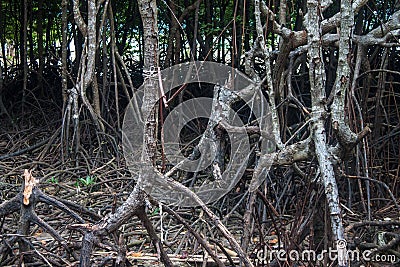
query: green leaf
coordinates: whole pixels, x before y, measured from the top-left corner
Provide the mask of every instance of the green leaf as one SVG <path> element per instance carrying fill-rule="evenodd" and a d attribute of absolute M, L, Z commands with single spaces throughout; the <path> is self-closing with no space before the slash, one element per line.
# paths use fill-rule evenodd
<path fill-rule="evenodd" d="M 54 184 L 58 184 L 58 179 L 53 176 L 52 178 L 51 176 L 50 180 L 49 178 L 47 182 L 50 183 Z"/>
<path fill-rule="evenodd" d="M 154 216 L 159 214 L 159 207 L 155 208 L 153 212 L 152 211 L 151 216 Z"/>

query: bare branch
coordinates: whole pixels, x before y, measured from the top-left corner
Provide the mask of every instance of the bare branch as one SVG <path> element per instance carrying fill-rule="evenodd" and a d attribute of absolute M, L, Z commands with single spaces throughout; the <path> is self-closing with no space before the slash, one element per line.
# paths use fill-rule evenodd
<path fill-rule="evenodd" d="M 272 80 L 272 72 L 270 60 L 270 53 L 267 48 L 264 36 L 263 27 L 261 21 L 260 2 L 259 0 L 255 0 L 255 12 L 256 23 L 257 39 L 259 46 L 264 56 L 265 66 L 265 71 L 266 75 L 265 78 L 267 85 L 268 96 L 269 96 L 271 112 L 273 133 L 275 137 L 275 142 L 278 148 L 283 148 L 283 144 L 281 139 L 279 118 L 277 112 L 275 101 L 275 93 Z"/>
<path fill-rule="evenodd" d="M 324 34 L 340 26 L 340 13 L 336 13 L 335 15 L 329 18 L 322 21 L 321 24 L 322 33 Z M 357 15 L 360 10 L 368 1 L 369 0 L 357 0 L 352 3 L 352 9 L 354 14 Z"/>
<path fill-rule="evenodd" d="M 383 44 L 387 42 L 392 39 L 394 39 L 400 45 L 399 41 L 398 36 L 400 36 L 400 10 L 392 15 L 389 21 L 374 29 L 367 34 L 363 36 L 359 36 L 355 37 L 356 41 L 364 45 L 372 45 Z"/>
<path fill-rule="evenodd" d="M 261 1 L 261 4 L 260 9 L 263 15 L 267 16 L 272 22 L 273 24 L 273 31 L 287 41 L 292 41 L 294 47 L 297 47 L 306 43 L 307 41 L 307 33 L 304 31 L 293 31 L 290 29 L 276 22 L 276 14 L 273 13 L 265 3 L 264 1 Z"/>
<path fill-rule="evenodd" d="M 87 26 L 83 19 L 79 9 L 79 0 L 74 0 L 73 3 L 73 7 L 74 17 L 75 21 L 83 36 L 86 36 L 87 30 Z"/>

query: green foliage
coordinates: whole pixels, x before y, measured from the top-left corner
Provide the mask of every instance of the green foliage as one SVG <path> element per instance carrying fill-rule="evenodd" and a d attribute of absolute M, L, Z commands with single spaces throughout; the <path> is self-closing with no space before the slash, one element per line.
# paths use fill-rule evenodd
<path fill-rule="evenodd" d="M 157 207 L 153 210 L 155 211 L 152 211 L 150 216 L 154 216 L 158 215 L 160 211 L 159 207 Z"/>
<path fill-rule="evenodd" d="M 210 35 L 210 34 L 214 35 L 218 35 L 221 31 L 222 29 L 217 26 L 214 27 L 212 23 L 203 23 L 200 28 L 201 32 L 205 35 Z"/>
<path fill-rule="evenodd" d="M 85 177 L 87 178 L 79 178 L 79 181 L 82 185 L 86 186 L 93 185 L 95 182 L 95 177 L 93 176 L 88 175 L 88 176 Z"/>
<path fill-rule="evenodd" d="M 75 187 L 80 188 L 80 186 L 87 186 L 94 185 L 95 183 L 96 178 L 97 177 L 88 175 L 84 178 L 81 178 L 77 179 L 75 183 L 74 184 Z"/>
<path fill-rule="evenodd" d="M 58 179 L 53 176 L 52 178 L 51 176 L 50 180 L 49 178 L 47 182 L 53 184 L 58 184 L 59 183 Z"/>

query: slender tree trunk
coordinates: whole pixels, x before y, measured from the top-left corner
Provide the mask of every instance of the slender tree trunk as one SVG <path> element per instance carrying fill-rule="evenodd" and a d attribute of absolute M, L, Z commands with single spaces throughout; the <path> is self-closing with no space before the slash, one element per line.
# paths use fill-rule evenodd
<path fill-rule="evenodd" d="M 153 68 L 157 69 L 158 65 L 158 38 L 157 15 L 157 8 L 155 0 L 139 0 L 139 9 L 142 19 L 143 25 L 144 47 L 143 45 L 144 53 L 144 66 L 143 68 L 145 75 L 150 75 Z M 158 97 L 157 86 L 152 86 L 150 81 L 144 88 L 144 96 L 142 110 L 143 114 L 149 114 L 149 116 L 145 126 L 145 138 L 148 143 L 150 154 L 151 152 L 150 158 L 155 161 L 156 141 L 156 120 L 157 116 L 156 111 L 153 106 Z"/>
<path fill-rule="evenodd" d="M 46 54 L 49 54 L 49 52 L 52 52 L 52 47 L 51 40 L 52 42 L 51 35 L 51 30 L 53 26 L 53 19 L 50 15 L 47 19 L 48 19 L 47 23 L 46 32 L 46 46 L 45 51 L 46 49 Z"/>
<path fill-rule="evenodd" d="M 3 80 L 4 82 L 3 75 L 3 70 L 2 65 L 0 60 L 0 115 L 5 114 L 7 115 L 11 122 L 11 118 L 7 111 L 7 110 L 3 102 L 2 94 L 3 86 Z M 1 1 L 0 4 L 1 6 Z"/>
<path fill-rule="evenodd" d="M 332 157 L 329 152 L 326 137 L 327 128 L 325 128 L 327 117 L 325 102 L 326 97 L 325 92 L 325 70 L 323 61 L 320 25 L 320 7 L 318 1 L 310 0 L 307 3 L 308 10 L 307 19 L 307 31 L 309 35 L 308 42 L 310 48 L 308 52 L 309 58 L 309 73 L 312 107 L 313 129 L 313 139 L 315 146 L 315 151 L 318 161 L 322 179 L 325 189 L 325 193 L 328 205 L 332 231 L 334 240 L 340 240 L 344 239 L 344 231 L 341 213 L 337 183 L 335 178 L 334 165 L 332 161 Z M 339 261 L 339 266 L 343 266 L 343 262 Z M 351 4 L 348 6 L 351 8 Z"/>
<path fill-rule="evenodd" d="M 211 61 L 213 60 L 213 36 L 212 31 L 210 31 L 205 33 L 206 37 L 205 38 L 205 47 L 204 56 L 205 54 L 204 60 Z M 213 18 L 212 19 L 213 13 L 213 8 L 212 1 L 210 0 L 205 0 L 205 17 L 206 25 L 208 25 L 207 28 L 212 28 Z"/>
<path fill-rule="evenodd" d="M 61 44 L 62 50 L 62 82 L 62 88 L 63 110 L 63 115 L 67 99 L 67 85 L 68 87 L 67 78 L 67 46 L 69 45 L 67 39 L 67 33 L 68 19 L 67 15 L 68 7 L 68 0 L 62 0 L 62 40 Z M 40 62 L 39 64 L 39 69 L 40 67 Z M 42 1 L 44 0 L 39 0 Z"/>
<path fill-rule="evenodd" d="M 192 44 L 192 54 L 193 60 L 197 60 L 198 59 L 197 46 L 198 24 L 199 26 L 199 18 L 200 2 L 202 1 L 198 1 L 196 5 L 195 14 L 193 35 Z"/>
<path fill-rule="evenodd" d="M 38 85 L 41 90 L 43 87 L 43 73 L 44 65 L 43 36 L 43 4 L 44 4 L 43 0 L 39 0 L 38 3 L 38 9 L 37 28 L 37 32 L 38 52 L 39 65 L 38 70 Z M 62 33 L 64 37 L 64 31 L 67 30 L 63 28 Z M 66 44 L 64 43 L 62 42 L 62 44 Z"/>
<path fill-rule="evenodd" d="M 117 72 L 118 67 L 116 61 L 115 56 L 117 48 L 116 44 L 115 29 L 113 11 L 113 5 L 109 5 L 108 11 L 108 15 L 110 20 L 110 27 L 111 35 L 110 37 L 111 41 L 110 45 L 111 55 L 111 61 L 113 68 L 114 89 L 115 103 L 117 115 L 117 129 L 120 130 L 121 128 L 120 118 L 119 107 L 119 97 L 118 82 L 117 78 L 118 70 Z"/>
<path fill-rule="evenodd" d="M 7 75 L 7 53 L 5 48 L 6 44 L 5 32 L 4 21 L 4 16 L 1 16 L 0 19 L 0 37 L 2 53 L 2 60 L 4 75 Z M 3 2 L 4 1 L 0 0 L 0 14 L 3 14 Z"/>
<path fill-rule="evenodd" d="M 33 27 L 32 8 L 32 2 L 33 1 L 29 0 L 27 2 L 27 16 L 29 28 L 28 26 L 27 31 L 27 37 L 29 44 L 29 62 L 32 67 L 30 68 L 35 69 L 36 69 L 37 65 L 36 66 L 36 61 L 34 57 L 34 50 L 33 31 Z"/>
<path fill-rule="evenodd" d="M 164 64 L 167 68 L 168 67 L 175 64 L 173 57 L 174 53 L 173 52 L 175 48 L 174 47 L 174 42 L 176 34 L 175 33 L 178 29 L 178 23 L 176 19 L 176 7 L 175 3 L 170 1 L 169 3 L 171 16 L 171 21 L 169 27 L 169 34 L 167 50 Z"/>
<path fill-rule="evenodd" d="M 22 35 L 22 55 L 21 62 L 23 65 L 23 87 L 22 106 L 22 110 L 24 109 L 24 105 L 26 100 L 27 82 L 28 69 L 27 56 L 27 17 L 28 13 L 27 0 L 23 0 L 23 11 L 22 29 L 21 27 Z"/>
<path fill-rule="evenodd" d="M 156 0 L 139 0 L 139 9 L 141 16 L 143 25 L 144 47 L 144 65 L 143 69 L 145 74 L 150 75 L 152 74 L 151 69 L 158 69 L 159 64 L 158 51 L 159 51 L 158 44 L 157 8 L 157 4 Z M 158 87 L 155 79 L 151 78 L 144 84 L 144 92 L 142 110 L 142 114 L 149 115 L 144 126 L 144 140 L 146 140 L 147 146 L 143 145 L 142 157 L 141 159 L 146 165 L 154 163 L 156 155 L 157 127 L 158 110 L 154 105 L 158 99 L 159 93 L 157 89 Z M 162 248 L 162 244 L 153 230 L 151 225 L 144 213 L 144 209 L 142 209 L 137 212 L 139 217 L 144 222 L 149 233 L 152 238 L 153 243 L 165 266 L 172 266 L 172 263 Z M 141 186 L 141 179 L 148 179 L 150 178 L 145 176 L 153 174 L 146 170 L 140 169 L 138 184 Z M 154 162 L 148 162 L 149 159 Z"/>

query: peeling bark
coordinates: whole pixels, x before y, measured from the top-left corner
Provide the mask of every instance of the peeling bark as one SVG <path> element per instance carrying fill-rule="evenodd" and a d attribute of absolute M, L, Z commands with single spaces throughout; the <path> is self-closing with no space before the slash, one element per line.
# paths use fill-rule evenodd
<path fill-rule="evenodd" d="M 309 62 L 309 70 L 310 86 L 312 105 L 312 116 L 313 120 L 312 127 L 312 136 L 315 147 L 315 151 L 325 190 L 325 193 L 328 205 L 332 231 L 334 240 L 340 240 L 344 239 L 344 231 L 340 207 L 338 189 L 335 177 L 334 168 L 332 157 L 329 153 L 327 144 L 325 122 L 327 118 L 326 106 L 325 84 L 325 71 L 322 56 L 322 45 L 320 7 L 318 1 L 309 0 L 307 3 L 308 13 L 306 19 L 306 27 L 308 34 L 308 43 L 310 47 L 308 52 Z"/>

